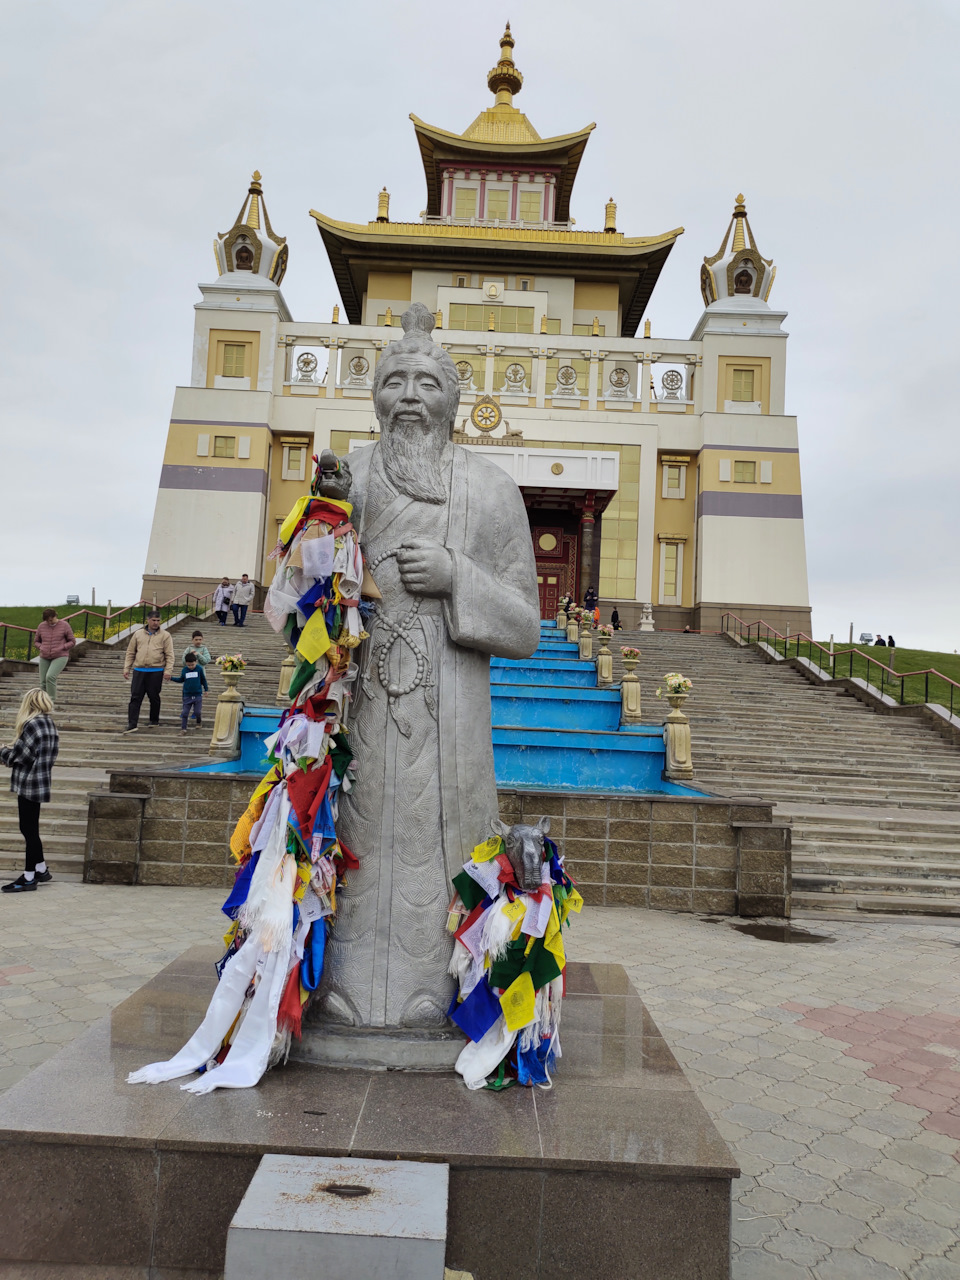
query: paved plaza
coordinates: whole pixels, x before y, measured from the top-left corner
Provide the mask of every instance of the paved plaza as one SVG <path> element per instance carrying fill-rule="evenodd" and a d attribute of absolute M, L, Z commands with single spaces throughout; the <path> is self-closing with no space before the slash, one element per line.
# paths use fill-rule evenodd
<path fill-rule="evenodd" d="M 794 923 L 831 940 L 797 946 L 744 936 L 729 923 L 623 907 L 587 910 L 571 931 L 567 952 L 575 959 L 623 963 L 741 1166 L 734 1202 L 734 1280 L 960 1280 L 960 981 L 960 927 L 893 919 L 839 922 L 820 918 Z M 0 965 L 0 1087 L 10 1087 L 193 943 L 209 943 L 223 930 L 220 890 L 99 887 L 59 883 L 3 903 Z"/>

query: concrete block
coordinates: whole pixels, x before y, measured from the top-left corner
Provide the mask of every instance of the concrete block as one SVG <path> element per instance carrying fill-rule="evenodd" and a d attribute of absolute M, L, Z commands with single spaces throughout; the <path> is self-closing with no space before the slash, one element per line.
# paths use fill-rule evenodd
<path fill-rule="evenodd" d="M 224 1280 L 259 1280 L 268 1275 L 300 1276 L 315 1275 L 331 1280 L 443 1280 L 446 1247 L 449 1165 L 436 1163 L 264 1155 L 228 1230 Z"/>

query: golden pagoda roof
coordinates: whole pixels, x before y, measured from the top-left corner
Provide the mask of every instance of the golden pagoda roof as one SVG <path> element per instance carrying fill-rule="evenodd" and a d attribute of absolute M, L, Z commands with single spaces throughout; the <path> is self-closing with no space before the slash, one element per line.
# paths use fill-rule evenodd
<path fill-rule="evenodd" d="M 569 218 L 570 195 L 582 155 L 595 123 L 573 133 L 542 138 L 526 116 L 513 105 L 513 97 L 522 87 L 523 77 L 513 61 L 514 40 L 508 22 L 500 41 L 500 59 L 487 75 L 488 86 L 495 96 L 495 105 L 482 111 L 462 134 L 442 129 L 428 124 L 411 112 L 410 117 L 414 124 L 427 181 L 427 214 L 439 216 L 443 168 L 482 164 L 493 167 L 513 168 L 546 163 L 558 168 L 555 220 L 565 223 Z"/>
<path fill-rule="evenodd" d="M 339 221 L 311 209 L 329 257 L 350 323 L 362 323 L 362 300 L 369 270 L 403 271 L 421 267 L 463 269 L 473 266 L 480 270 L 501 269 L 510 262 L 525 272 L 584 272 L 594 279 L 618 280 L 623 307 L 622 334 L 635 334 L 653 287 L 668 254 L 683 228 L 647 237 L 629 237 L 620 232 L 509 226 L 475 226 L 440 223 L 403 223 L 372 221 L 363 225 Z"/>

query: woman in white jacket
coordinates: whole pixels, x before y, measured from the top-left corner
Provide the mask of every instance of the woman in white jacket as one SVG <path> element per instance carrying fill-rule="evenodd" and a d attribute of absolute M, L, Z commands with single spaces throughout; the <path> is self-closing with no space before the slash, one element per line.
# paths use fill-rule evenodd
<path fill-rule="evenodd" d="M 234 588 L 228 577 L 224 577 L 214 593 L 214 608 L 219 620 L 219 625 L 226 626 L 226 620 L 234 592 Z"/>

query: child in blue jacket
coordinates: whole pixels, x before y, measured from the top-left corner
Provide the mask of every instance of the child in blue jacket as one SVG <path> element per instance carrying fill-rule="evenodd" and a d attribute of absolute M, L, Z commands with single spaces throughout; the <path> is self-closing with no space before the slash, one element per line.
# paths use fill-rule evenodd
<path fill-rule="evenodd" d="M 173 682 L 183 684 L 183 695 L 181 717 L 181 733 L 186 734 L 188 720 L 192 709 L 198 729 L 202 724 L 202 696 L 204 691 L 208 691 L 208 685 L 203 668 L 199 665 L 196 653 L 191 650 L 185 654 L 183 667 L 180 676 L 173 678 Z"/>

